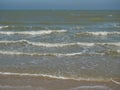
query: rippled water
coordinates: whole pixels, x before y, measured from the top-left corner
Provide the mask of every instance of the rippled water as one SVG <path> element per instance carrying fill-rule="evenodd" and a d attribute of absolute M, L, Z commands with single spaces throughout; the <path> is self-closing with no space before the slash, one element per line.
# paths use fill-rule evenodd
<path fill-rule="evenodd" d="M 110 80 L 111 78 L 115 78 L 120 79 L 120 70 L 119 72 L 120 66 L 120 11 L 48 11 L 28 11 L 21 11 L 23 10 L 17 11 L 15 10 L 11 11 L 7 11 L 1 10 L 0 13 L 0 74 L 7 75 L 20 75 L 45 76 L 53 78 L 65 79 L 86 80 Z M 82 88 L 84 87 L 79 87 Z"/>

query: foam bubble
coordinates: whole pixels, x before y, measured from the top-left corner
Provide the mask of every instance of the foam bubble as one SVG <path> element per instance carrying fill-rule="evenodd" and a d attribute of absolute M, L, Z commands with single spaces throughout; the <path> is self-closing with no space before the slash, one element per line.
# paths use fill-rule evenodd
<path fill-rule="evenodd" d="M 88 81 L 111 81 L 111 79 L 99 78 L 83 78 L 79 77 L 81 78 L 68 77 L 57 75 L 59 76 L 54 75 L 44 74 L 39 74 L 25 73 L 21 73 L 7 72 L 0 72 L 0 75 L 6 75 L 19 76 L 25 76 L 38 77 L 44 77 L 56 79 L 60 79 L 67 80 L 65 79 L 70 80 L 74 80 L 81 81 L 79 80 Z"/>
<path fill-rule="evenodd" d="M 26 56 L 24 55 L 29 56 L 57 56 L 55 57 L 60 56 L 71 56 L 84 55 L 104 55 L 104 53 L 90 52 L 86 53 L 84 52 L 70 53 L 64 53 L 66 54 L 60 53 L 30 53 L 22 52 L 18 52 L 14 51 L 16 52 L 12 51 L 14 52 L 8 51 L 0 51 L 0 54 L 5 55 L 19 55 L 17 56 L 21 55 Z"/>
<path fill-rule="evenodd" d="M 90 90 L 88 89 L 92 90 L 90 89 L 95 90 L 93 89 L 98 90 L 113 90 L 109 88 L 110 87 L 99 85 L 93 85 L 95 86 L 92 85 L 90 86 L 81 86 L 70 89 L 71 90 L 79 90 L 80 89 L 85 90 L 83 89 L 87 90 L 85 89 Z"/>
<path fill-rule="evenodd" d="M 120 33 L 120 32 L 109 32 L 103 31 L 105 32 L 86 32 L 76 33 L 76 35 L 89 35 L 102 36 L 113 35 L 117 34 L 115 35 L 119 35 Z"/>
<path fill-rule="evenodd" d="M 7 28 L 9 26 L 0 26 L 0 29 Z"/>
<path fill-rule="evenodd" d="M 13 44 L 20 43 L 24 43 L 35 46 L 39 46 L 50 47 L 59 47 L 72 46 L 76 45 L 85 46 L 94 46 L 94 43 L 85 43 L 81 42 L 71 43 L 44 43 L 36 42 L 32 42 L 25 40 L 20 40 L 18 41 L 0 41 L 0 44 L 5 44 L 3 43 L 8 44 Z"/>
<path fill-rule="evenodd" d="M 43 35 L 55 33 L 64 33 L 68 31 L 66 30 L 43 30 L 39 31 L 21 31 L 17 32 L 9 31 L 0 31 L 0 34 L 11 35 L 19 34 L 20 35 Z"/>
<path fill-rule="evenodd" d="M 113 42 L 99 43 L 92 43 L 82 42 L 68 43 L 44 43 L 36 42 L 32 42 L 25 40 L 20 40 L 18 41 L 0 41 L 0 44 L 14 44 L 21 43 L 19 44 L 24 43 L 30 45 L 37 46 L 50 47 L 61 47 L 74 46 L 76 45 L 81 46 L 85 46 L 90 47 L 98 45 L 109 45 L 120 46 L 120 42 L 115 42 L 111 43 Z"/>
<path fill-rule="evenodd" d="M 112 82 L 118 85 L 120 85 L 120 82 L 117 81 L 113 79 L 111 79 Z"/>
<path fill-rule="evenodd" d="M 0 72 L 1 75 L 9 75 L 22 76 L 39 76 L 52 78 L 59 79 L 68 79 L 70 78 L 59 76 L 57 76 L 45 74 L 36 74 L 24 73 L 18 73 L 6 72 Z"/>

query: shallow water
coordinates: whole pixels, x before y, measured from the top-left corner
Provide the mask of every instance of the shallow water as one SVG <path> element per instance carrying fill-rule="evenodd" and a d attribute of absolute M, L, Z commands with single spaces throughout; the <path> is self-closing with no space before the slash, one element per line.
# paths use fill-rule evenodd
<path fill-rule="evenodd" d="M 16 11 L 16 10 L 11 11 L 7 10 L 1 10 L 0 13 L 0 75 L 4 76 L 4 75 L 20 76 L 24 77 L 25 76 L 42 77 L 46 77 L 63 80 L 64 79 L 80 80 L 91 81 L 110 81 L 116 79 L 120 80 L 120 70 L 119 72 L 120 66 L 120 11 L 76 11 L 64 11 L 34 10 L 30 11 L 20 10 Z M 90 85 L 86 86 L 82 85 L 84 86 L 80 86 L 73 88 L 71 86 L 72 90 L 79 90 L 86 88 L 85 90 L 94 90 L 92 89 L 99 90 L 112 90 L 112 88 L 96 85 L 91 87 Z M 5 88 L 10 86 L 8 85 L 2 86 L 2 82 L 0 80 L 0 88 Z M 26 86 L 21 88 L 31 88 Z M 119 85 L 119 82 L 116 83 Z"/>

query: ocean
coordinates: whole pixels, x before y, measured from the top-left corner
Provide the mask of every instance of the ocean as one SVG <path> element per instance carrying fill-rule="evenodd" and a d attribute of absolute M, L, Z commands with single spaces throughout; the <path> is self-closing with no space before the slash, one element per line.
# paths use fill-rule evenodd
<path fill-rule="evenodd" d="M 120 11 L 114 10 L 110 11 L 104 10 L 95 10 L 91 11 L 83 10 L 0 10 L 0 90 L 120 90 Z"/>

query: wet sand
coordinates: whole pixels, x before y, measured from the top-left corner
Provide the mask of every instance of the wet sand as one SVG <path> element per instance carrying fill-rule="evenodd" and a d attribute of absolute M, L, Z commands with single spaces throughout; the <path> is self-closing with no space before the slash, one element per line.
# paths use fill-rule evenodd
<path fill-rule="evenodd" d="M 81 81 L 74 80 L 56 79 L 45 77 L 39 77 L 25 76 L 21 76 L 5 75 L 0 75 L 0 90 L 120 90 L 120 87 L 119 83 L 117 83 L 111 80 L 109 81 L 89 81 L 79 80 Z M 116 80 L 114 81 L 120 82 L 120 80 Z"/>

